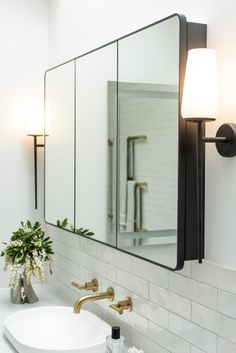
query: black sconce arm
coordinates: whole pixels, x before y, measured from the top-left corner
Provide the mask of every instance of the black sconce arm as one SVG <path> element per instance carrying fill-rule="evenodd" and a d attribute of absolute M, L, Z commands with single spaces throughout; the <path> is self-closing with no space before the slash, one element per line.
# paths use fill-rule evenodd
<path fill-rule="evenodd" d="M 219 142 L 223 143 L 221 142 L 226 142 L 228 141 L 227 137 L 203 137 L 202 140 L 202 142 L 207 143 L 214 143 Z"/>

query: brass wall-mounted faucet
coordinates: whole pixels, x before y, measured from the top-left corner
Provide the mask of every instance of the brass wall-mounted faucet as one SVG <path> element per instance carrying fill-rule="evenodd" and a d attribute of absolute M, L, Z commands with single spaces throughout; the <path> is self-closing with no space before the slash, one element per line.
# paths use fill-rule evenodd
<path fill-rule="evenodd" d="M 125 300 L 119 301 L 115 304 L 108 305 L 110 306 L 110 307 L 121 315 L 126 310 L 130 312 L 132 311 L 133 307 L 132 299 L 129 297 L 128 296 Z"/>
<path fill-rule="evenodd" d="M 77 282 L 72 282 L 71 285 L 79 289 L 80 290 L 88 290 L 86 291 L 92 290 L 93 292 L 97 292 L 98 290 L 98 283 L 97 279 L 92 279 L 92 281 L 91 282 L 87 282 L 83 284 L 75 283 Z"/>
<path fill-rule="evenodd" d="M 96 293 L 84 296 L 83 296 L 76 301 L 74 305 L 74 313 L 80 313 L 80 310 L 83 304 L 84 304 L 87 302 L 99 300 L 108 299 L 109 301 L 113 301 L 114 299 L 114 292 L 113 288 L 109 287 L 110 288 L 107 288 L 106 292 L 104 292 Z"/>

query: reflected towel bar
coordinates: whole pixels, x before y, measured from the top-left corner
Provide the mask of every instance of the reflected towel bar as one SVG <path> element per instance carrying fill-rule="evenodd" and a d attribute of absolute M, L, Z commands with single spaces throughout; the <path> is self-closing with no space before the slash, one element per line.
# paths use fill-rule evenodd
<path fill-rule="evenodd" d="M 148 140 L 146 135 L 136 135 L 134 136 L 128 136 L 127 139 L 127 156 L 126 154 L 127 162 L 127 167 L 126 165 L 127 171 L 127 180 L 134 180 L 135 176 L 135 149 L 134 147 L 136 142 L 140 142 Z"/>
<path fill-rule="evenodd" d="M 135 140 L 143 141 L 147 140 L 147 136 L 145 135 L 141 135 L 137 136 L 129 136 L 127 137 L 127 141 L 137 141 Z"/>
<path fill-rule="evenodd" d="M 143 199 L 142 190 L 146 188 L 148 185 L 148 183 L 146 182 L 136 182 L 135 185 L 135 194 L 136 196 L 137 189 L 139 189 L 139 210 L 138 208 L 139 213 L 139 217 L 137 215 L 137 209 L 135 210 L 136 217 L 134 225 L 134 232 L 145 232 L 148 230 L 143 228 Z M 141 245 L 142 239 L 137 239 L 139 241 L 139 245 Z M 135 197 L 136 201 L 135 202 L 135 207 L 137 208 L 137 201 L 136 197 Z M 135 238 L 134 240 L 134 244 L 132 245 L 136 245 L 136 240 Z M 137 218 L 139 218 L 139 222 L 138 227 L 137 225 L 138 221 Z"/>
<path fill-rule="evenodd" d="M 110 176 L 110 184 L 108 184 L 109 190 L 108 195 L 109 193 L 108 202 L 108 214 L 107 216 L 110 221 L 114 220 L 113 219 L 113 152 L 114 142 L 112 138 L 108 138 L 108 164 Z"/>
<path fill-rule="evenodd" d="M 137 182 L 136 181 L 135 186 L 140 188 L 144 188 L 148 186 L 148 183 L 146 182 Z"/>

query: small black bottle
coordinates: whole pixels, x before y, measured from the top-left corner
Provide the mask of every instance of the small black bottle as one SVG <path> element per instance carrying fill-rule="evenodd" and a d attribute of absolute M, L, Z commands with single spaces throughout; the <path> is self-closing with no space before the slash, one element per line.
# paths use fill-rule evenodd
<path fill-rule="evenodd" d="M 111 335 L 107 336 L 106 341 L 106 353 L 123 353 L 124 345 L 124 337 L 122 336 L 120 336 L 120 327 L 118 326 L 113 326 L 112 329 Z"/>

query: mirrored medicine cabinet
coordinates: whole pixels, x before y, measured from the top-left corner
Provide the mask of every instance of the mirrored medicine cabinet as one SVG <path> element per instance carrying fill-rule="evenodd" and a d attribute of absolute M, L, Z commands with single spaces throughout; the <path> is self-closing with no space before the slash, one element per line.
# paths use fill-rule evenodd
<path fill-rule="evenodd" d="M 196 133 L 194 124 L 187 127 L 180 114 L 180 108 L 187 51 L 193 47 L 206 47 L 206 25 L 187 22 L 185 16 L 175 14 L 46 71 L 45 80 L 45 222 L 102 243 L 161 266 L 174 270 L 182 269 L 185 260 L 197 259 L 198 253 L 196 227 L 197 208 L 196 199 L 195 164 L 196 156 L 194 141 Z"/>

